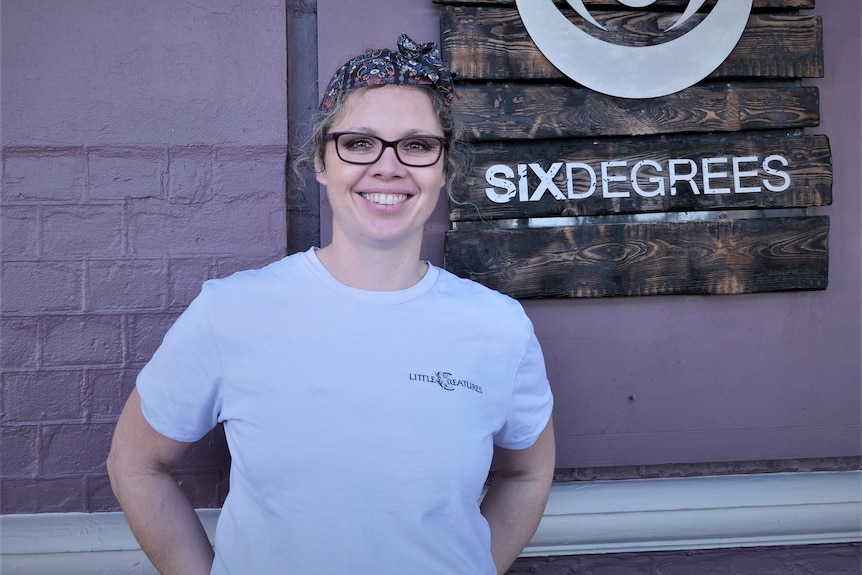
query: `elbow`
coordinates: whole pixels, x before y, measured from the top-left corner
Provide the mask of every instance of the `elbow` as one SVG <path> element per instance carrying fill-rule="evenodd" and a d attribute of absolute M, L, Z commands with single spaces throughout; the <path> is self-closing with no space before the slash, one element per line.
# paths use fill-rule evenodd
<path fill-rule="evenodd" d="M 121 470 L 122 466 L 120 462 L 120 459 L 116 445 L 112 445 L 107 457 L 106 464 L 107 471 L 111 487 L 116 496 L 118 493 L 119 483 L 121 475 Z"/>

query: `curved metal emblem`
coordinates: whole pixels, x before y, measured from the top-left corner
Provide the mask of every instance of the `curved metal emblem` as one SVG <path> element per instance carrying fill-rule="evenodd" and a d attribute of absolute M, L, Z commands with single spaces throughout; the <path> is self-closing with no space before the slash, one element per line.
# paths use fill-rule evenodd
<path fill-rule="evenodd" d="M 727 57 L 735 47 L 745 28 L 751 10 L 752 0 L 719 0 L 706 17 L 689 32 L 673 40 L 652 46 L 627 46 L 610 43 L 593 36 L 572 24 L 554 4 L 554 0 L 516 0 L 516 5 L 522 20 L 533 41 L 549 61 L 568 77 L 590 89 L 610 95 L 628 98 L 649 98 L 667 95 L 694 85 L 715 70 Z M 683 14 L 668 30 L 675 28 L 690 18 L 703 4 L 705 0 L 690 0 Z M 589 13 L 582 0 L 567 0 L 570 6 L 590 23 L 604 29 Z M 623 5 L 640 8 L 651 4 L 656 0 L 618 0 Z"/>

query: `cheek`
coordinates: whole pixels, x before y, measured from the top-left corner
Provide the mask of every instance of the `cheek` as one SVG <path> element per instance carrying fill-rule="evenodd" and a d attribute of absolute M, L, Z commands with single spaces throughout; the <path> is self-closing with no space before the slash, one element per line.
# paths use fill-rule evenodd
<path fill-rule="evenodd" d="M 447 178 L 445 170 L 439 173 L 435 179 L 435 186 L 440 193 L 443 193 L 447 183 Z"/>

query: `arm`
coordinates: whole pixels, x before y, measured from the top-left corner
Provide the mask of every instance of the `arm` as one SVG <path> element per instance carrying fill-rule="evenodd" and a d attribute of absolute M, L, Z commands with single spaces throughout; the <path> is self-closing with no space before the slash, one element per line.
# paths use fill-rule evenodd
<path fill-rule="evenodd" d="M 532 446 L 522 450 L 509 450 L 498 448 L 495 455 L 498 470 L 493 482 L 481 504 L 481 511 L 490 525 L 491 533 L 491 550 L 499 575 L 504 574 L 529 542 L 538 526 L 547 502 L 554 471 L 555 449 L 552 420 L 546 427 Z"/>
<path fill-rule="evenodd" d="M 208 575 L 213 561 L 213 551 L 205 532 L 194 510 L 170 472 L 189 445 L 170 439 L 160 434 L 151 427 L 142 414 L 140 398 L 137 390 L 133 390 L 118 421 L 107 463 L 112 487 L 143 550 L 162 575 Z"/>

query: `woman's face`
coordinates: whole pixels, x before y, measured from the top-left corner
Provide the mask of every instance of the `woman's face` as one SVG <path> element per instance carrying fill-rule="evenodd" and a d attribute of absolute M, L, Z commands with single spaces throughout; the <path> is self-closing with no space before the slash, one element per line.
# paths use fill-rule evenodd
<path fill-rule="evenodd" d="M 423 227 L 433 211 L 445 182 L 445 156 L 432 166 L 412 167 L 400 163 L 392 147 L 385 148 L 381 157 L 373 164 L 360 165 L 344 162 L 337 155 L 334 141 L 326 143 L 323 166 L 317 166 L 317 180 L 326 187 L 333 214 L 333 242 L 346 240 L 358 244 L 381 248 L 416 242 L 420 245 Z M 351 94 L 345 99 L 343 111 L 330 130 L 330 134 L 341 132 L 358 132 L 391 141 L 411 136 L 444 136 L 429 95 L 424 89 L 394 85 L 361 90 Z"/>

